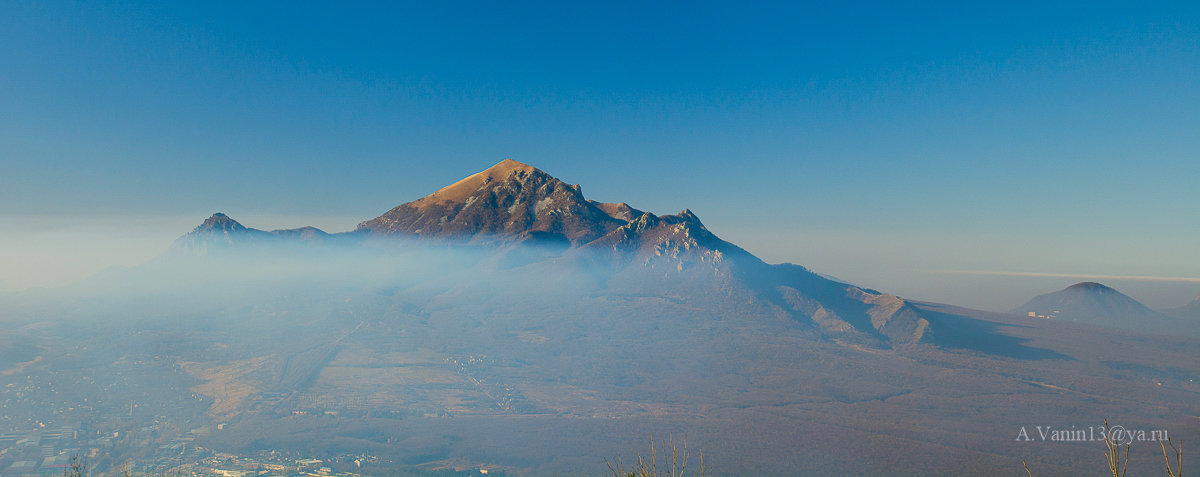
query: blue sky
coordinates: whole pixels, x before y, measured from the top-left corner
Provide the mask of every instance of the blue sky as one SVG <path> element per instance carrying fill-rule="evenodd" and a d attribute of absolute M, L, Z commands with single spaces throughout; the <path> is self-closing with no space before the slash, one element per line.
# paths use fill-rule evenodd
<path fill-rule="evenodd" d="M 1003 310 L 1078 279 L 949 273 L 966 271 L 1200 278 L 1200 187 L 1200 3 L 1156 3 L 854 3 L 596 3 L 427 2 L 341 5 L 229 2 L 101 5 L 59 2 L 0 3 L 0 191 L 0 261 L 10 260 L 0 290 L 56 282 L 31 279 L 39 261 L 59 260 L 57 276 L 78 276 L 109 262 L 131 264 L 151 255 L 213 211 L 224 211 L 250 225 L 266 228 L 314 224 L 337 232 L 510 156 L 583 187 L 587 196 L 664 213 L 690 208 L 715 232 L 771 261 L 789 261 L 904 296 Z M 1200 292 L 1200 281 L 1104 280 L 1153 306 L 1178 306 Z M 120 226 L 131 222 L 140 238 L 132 243 Z M 83 230 L 104 240 L 71 242 Z"/>

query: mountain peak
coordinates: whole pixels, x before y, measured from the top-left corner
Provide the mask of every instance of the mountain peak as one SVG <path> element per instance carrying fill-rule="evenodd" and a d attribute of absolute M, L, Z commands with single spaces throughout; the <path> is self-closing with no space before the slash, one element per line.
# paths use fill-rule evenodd
<path fill-rule="evenodd" d="M 177 239 L 173 245 L 174 249 L 203 255 L 215 248 L 223 248 L 235 245 L 253 243 L 265 236 L 270 237 L 269 233 L 247 227 L 223 213 L 217 212 L 206 219 L 191 232 Z"/>
<path fill-rule="evenodd" d="M 676 215 L 683 219 L 687 222 L 692 223 L 699 226 L 703 228 L 704 227 L 702 223 L 698 217 L 689 209 L 685 209 Z"/>
<path fill-rule="evenodd" d="M 580 186 L 566 183 L 536 168 L 511 159 L 506 159 L 491 167 L 447 186 L 428 196 L 396 207 L 374 219 L 361 223 L 357 229 L 375 234 L 402 235 L 482 242 L 526 241 L 532 234 L 557 237 L 578 245 L 598 238 L 626 222 L 611 215 L 583 197 Z M 615 208 L 613 214 L 621 215 Z"/>
<path fill-rule="evenodd" d="M 506 174 L 510 173 L 515 170 L 523 170 L 528 172 L 531 171 L 536 170 L 536 168 L 527 164 L 508 158 L 506 158 L 484 171 L 493 171 L 502 172 Z"/>
<path fill-rule="evenodd" d="M 208 232 L 219 231 L 234 232 L 246 230 L 244 226 L 224 213 L 218 212 L 208 218 L 199 226 L 195 230 L 195 232 Z"/>
<path fill-rule="evenodd" d="M 1099 293 L 1115 292 L 1115 290 L 1102 284 L 1095 282 L 1081 282 L 1068 287 L 1063 291 L 1079 291 Z"/>
<path fill-rule="evenodd" d="M 516 173 L 532 174 L 537 173 L 546 174 L 532 166 L 507 158 L 482 171 L 467 177 L 441 189 L 430 195 L 411 203 L 415 207 L 420 208 L 426 206 L 450 202 L 459 202 L 467 200 L 472 194 L 488 183 L 498 180 L 503 180 Z"/>

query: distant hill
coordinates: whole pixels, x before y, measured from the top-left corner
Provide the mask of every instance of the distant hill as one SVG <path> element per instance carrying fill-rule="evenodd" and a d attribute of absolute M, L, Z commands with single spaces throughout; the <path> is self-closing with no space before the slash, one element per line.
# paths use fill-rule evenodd
<path fill-rule="evenodd" d="M 241 247 L 275 245 L 288 242 L 309 241 L 320 241 L 331 236 L 322 230 L 309 226 L 292 229 L 273 230 L 269 232 L 247 227 L 223 213 L 217 212 L 204 221 L 192 231 L 176 240 L 170 253 L 182 252 L 203 255 L 215 248 Z"/>
<path fill-rule="evenodd" d="M 1181 307 L 1163 310 L 1162 313 L 1181 319 L 1188 320 L 1200 320 L 1200 296 L 1198 296 L 1187 304 Z"/>
<path fill-rule="evenodd" d="M 1014 313 L 1040 318 L 1154 332 L 1175 332 L 1177 323 L 1174 318 L 1152 310 L 1136 300 L 1112 288 L 1096 282 L 1081 282 L 1055 292 L 1042 295 L 1034 298 L 1027 303 L 1013 310 Z"/>

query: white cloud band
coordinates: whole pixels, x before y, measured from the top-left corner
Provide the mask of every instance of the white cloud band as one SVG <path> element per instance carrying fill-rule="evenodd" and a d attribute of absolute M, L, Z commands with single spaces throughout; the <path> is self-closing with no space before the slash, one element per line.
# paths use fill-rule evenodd
<path fill-rule="evenodd" d="M 933 270 L 932 273 L 963 275 L 1001 276 L 1022 277 L 1058 278 L 1133 281 L 1147 281 L 1193 283 L 1200 283 L 1200 278 L 1190 277 L 1147 276 L 1137 275 L 1111 275 L 1089 274 L 1055 273 L 1027 272 L 987 271 L 952 270 Z"/>

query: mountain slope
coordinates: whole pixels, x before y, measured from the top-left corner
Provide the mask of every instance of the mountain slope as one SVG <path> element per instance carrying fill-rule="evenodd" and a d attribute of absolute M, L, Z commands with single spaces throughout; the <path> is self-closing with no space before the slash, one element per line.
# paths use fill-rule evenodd
<path fill-rule="evenodd" d="M 643 214 L 643 211 L 633 208 L 624 202 L 618 203 L 606 203 L 589 200 L 590 203 L 606 213 L 612 218 L 627 222 L 635 219 Z"/>

